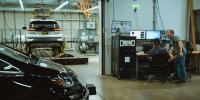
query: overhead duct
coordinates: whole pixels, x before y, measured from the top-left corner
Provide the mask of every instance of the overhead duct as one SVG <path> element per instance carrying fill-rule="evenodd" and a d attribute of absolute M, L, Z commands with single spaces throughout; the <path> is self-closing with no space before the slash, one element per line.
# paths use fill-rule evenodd
<path fill-rule="evenodd" d="M 19 11 L 20 13 L 21 9 L 20 8 L 16 8 L 6 7 L 0 7 L 0 11 L 17 11 L 18 12 Z M 58 13 L 63 12 L 71 12 L 78 13 L 82 12 L 82 11 L 75 9 L 63 9 L 63 10 L 58 12 Z M 27 12 L 31 12 L 35 9 L 33 8 L 27 8 L 23 11 Z M 54 13 L 56 13 L 55 11 Z"/>

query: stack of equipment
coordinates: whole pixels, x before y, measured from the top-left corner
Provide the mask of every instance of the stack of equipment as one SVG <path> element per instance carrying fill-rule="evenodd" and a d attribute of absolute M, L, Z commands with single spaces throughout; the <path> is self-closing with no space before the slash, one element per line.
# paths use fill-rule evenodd
<path fill-rule="evenodd" d="M 113 76 L 117 77 L 118 78 L 130 78 L 134 77 L 135 73 L 136 65 L 136 37 L 126 36 L 118 35 L 114 35 L 116 36 L 112 36 L 112 60 L 112 72 Z"/>

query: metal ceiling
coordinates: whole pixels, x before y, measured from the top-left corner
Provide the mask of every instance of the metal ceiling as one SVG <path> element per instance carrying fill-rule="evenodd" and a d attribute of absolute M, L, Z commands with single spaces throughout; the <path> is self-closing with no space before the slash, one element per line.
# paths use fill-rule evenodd
<path fill-rule="evenodd" d="M 23 3 L 25 10 L 34 8 L 38 8 L 42 7 L 54 9 L 58 6 L 63 2 L 67 0 L 22 0 L 23 2 Z M 16 9 L 20 9 L 20 7 L 19 0 L 0 0 L 0 10 L 6 10 L 13 9 L 11 10 Z M 80 0 L 79 0 L 68 0 L 69 2 L 69 4 L 61 9 L 68 10 L 79 10 L 78 2 L 79 4 Z M 94 0 L 94 4 L 96 5 L 98 0 Z"/>

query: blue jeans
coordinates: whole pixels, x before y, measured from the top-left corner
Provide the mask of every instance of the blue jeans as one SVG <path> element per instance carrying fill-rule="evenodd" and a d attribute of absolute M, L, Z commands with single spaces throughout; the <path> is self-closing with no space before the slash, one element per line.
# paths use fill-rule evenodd
<path fill-rule="evenodd" d="M 181 57 L 177 55 L 177 57 L 175 59 L 175 65 L 178 78 L 178 80 L 187 80 L 187 75 L 185 63 L 185 58 L 186 54 L 182 54 L 184 55 Z"/>

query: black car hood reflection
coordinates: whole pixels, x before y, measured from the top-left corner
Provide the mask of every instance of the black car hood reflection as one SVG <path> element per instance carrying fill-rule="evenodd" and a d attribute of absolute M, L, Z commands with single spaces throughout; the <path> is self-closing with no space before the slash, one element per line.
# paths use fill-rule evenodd
<path fill-rule="evenodd" d="M 64 66 L 53 62 L 47 61 L 49 60 L 40 59 L 39 60 L 36 64 L 37 65 L 44 68 L 47 68 L 59 71 L 60 72 L 68 72 L 73 70 L 69 70 L 71 69 L 65 67 L 64 69 Z"/>

